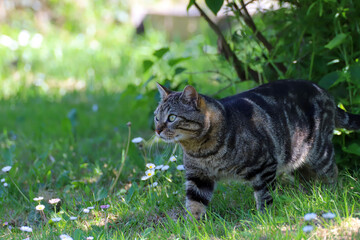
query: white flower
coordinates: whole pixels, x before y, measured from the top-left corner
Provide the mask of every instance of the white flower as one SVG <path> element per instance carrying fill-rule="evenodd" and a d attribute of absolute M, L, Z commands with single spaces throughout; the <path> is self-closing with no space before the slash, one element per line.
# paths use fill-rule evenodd
<path fill-rule="evenodd" d="M 309 221 L 315 219 L 316 219 L 317 215 L 314 213 L 307 213 L 306 215 L 305 213 L 304 219 L 305 221 Z"/>
<path fill-rule="evenodd" d="M 95 238 L 91 236 L 90 236 L 85 239 L 89 240 L 93 240 Z"/>
<path fill-rule="evenodd" d="M 43 36 L 41 34 L 37 33 L 32 37 L 32 38 L 30 42 L 30 46 L 33 48 L 40 48 L 43 40 Z"/>
<path fill-rule="evenodd" d="M 144 141 L 144 139 L 140 137 L 139 137 L 132 139 L 132 143 L 139 143 L 143 141 Z"/>
<path fill-rule="evenodd" d="M 155 164 L 151 163 L 148 163 L 147 165 L 146 163 L 146 167 L 150 169 L 154 169 L 156 167 Z"/>
<path fill-rule="evenodd" d="M 172 155 L 169 160 L 172 162 L 175 162 L 177 160 L 175 156 L 173 155 Z"/>
<path fill-rule="evenodd" d="M 3 185 L 4 187 L 8 187 L 8 183 L 5 182 Z"/>
<path fill-rule="evenodd" d="M 152 187 L 156 187 L 158 184 L 158 182 L 154 182 L 151 186 Z"/>
<path fill-rule="evenodd" d="M 49 202 L 51 204 L 56 204 L 61 201 L 59 198 L 54 198 L 56 199 L 50 199 Z"/>
<path fill-rule="evenodd" d="M 333 213 L 330 212 L 322 214 L 322 217 L 326 219 L 331 219 L 335 218 L 336 215 Z"/>
<path fill-rule="evenodd" d="M 71 215 L 70 220 L 76 220 L 78 218 L 74 216 L 72 216 Z"/>
<path fill-rule="evenodd" d="M 30 38 L 30 34 L 27 30 L 23 30 L 19 33 L 18 38 L 18 42 L 20 46 L 24 46 L 28 45 Z"/>
<path fill-rule="evenodd" d="M 97 112 L 98 110 L 98 105 L 97 104 L 93 104 L 92 106 L 92 110 L 93 112 Z"/>
<path fill-rule="evenodd" d="M 342 134 L 341 131 L 334 129 L 333 132 L 334 135 L 341 135 Z"/>
<path fill-rule="evenodd" d="M 61 217 L 55 217 L 57 218 L 52 218 L 50 219 L 54 222 L 58 222 L 61 221 L 62 218 Z"/>
<path fill-rule="evenodd" d="M 10 50 L 14 51 L 18 49 L 18 45 L 17 41 L 13 40 L 12 38 L 8 36 L 3 34 L 4 35 L 0 35 L 0 44 L 4 46 L 9 48 Z"/>
<path fill-rule="evenodd" d="M 160 169 L 165 165 L 159 165 L 154 168 L 158 170 Z"/>
<path fill-rule="evenodd" d="M 85 209 L 83 209 L 84 214 L 85 213 L 89 213 L 91 211 L 87 208 Z"/>
<path fill-rule="evenodd" d="M 96 207 L 93 206 L 89 206 L 91 207 L 87 207 L 87 209 L 92 210 Z"/>
<path fill-rule="evenodd" d="M 144 181 L 145 180 L 149 179 L 149 177 L 145 175 L 146 176 L 142 176 L 141 179 L 142 180 Z"/>
<path fill-rule="evenodd" d="M 141 180 L 146 180 L 153 176 L 155 173 L 155 171 L 150 169 L 151 170 L 147 170 L 145 173 L 145 176 L 142 177 Z"/>
<path fill-rule="evenodd" d="M 43 205 L 37 205 L 36 208 L 36 210 L 41 211 L 45 209 L 45 206 Z"/>
<path fill-rule="evenodd" d="M 65 234 L 63 234 L 59 236 L 61 238 L 59 239 L 66 240 L 72 240 L 74 239 L 69 236 Z"/>
<path fill-rule="evenodd" d="M 2 171 L 6 173 L 10 171 L 12 167 L 10 166 L 6 166 L 2 168 Z"/>
<path fill-rule="evenodd" d="M 5 178 L 2 178 L 1 181 L 1 183 L 5 182 Z"/>
<path fill-rule="evenodd" d="M 161 169 L 161 171 L 165 171 L 169 169 L 169 166 L 168 165 L 164 165 Z"/>
<path fill-rule="evenodd" d="M 30 240 L 30 237 L 26 237 L 28 238 L 22 239 L 25 240 Z"/>
<path fill-rule="evenodd" d="M 21 229 L 19 230 L 26 232 L 32 232 L 32 228 L 27 226 L 23 226 L 19 228 Z"/>
<path fill-rule="evenodd" d="M 310 225 L 306 225 L 308 226 L 303 227 L 303 231 L 305 232 L 309 232 L 313 230 L 314 228 L 314 227 Z"/>
<path fill-rule="evenodd" d="M 177 170 L 181 170 L 179 171 L 185 170 L 184 165 L 178 165 L 177 168 Z"/>
<path fill-rule="evenodd" d="M 178 191 L 174 191 L 173 194 L 176 195 L 178 194 Z"/>
<path fill-rule="evenodd" d="M 35 198 L 32 200 L 36 201 L 40 201 L 44 199 L 44 198 L 40 196 L 40 197 Z"/>

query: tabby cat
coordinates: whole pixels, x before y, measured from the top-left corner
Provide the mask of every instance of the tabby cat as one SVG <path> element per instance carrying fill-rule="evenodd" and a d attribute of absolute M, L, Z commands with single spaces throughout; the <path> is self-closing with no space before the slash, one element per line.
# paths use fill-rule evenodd
<path fill-rule="evenodd" d="M 166 142 L 173 142 L 178 143 L 182 146 L 186 173 L 186 207 L 195 218 L 199 219 L 205 212 L 213 193 L 216 181 L 225 178 L 233 178 L 249 182 L 253 186 L 257 209 L 262 212 L 265 206 L 271 204 L 273 200 L 270 192 L 274 187 L 274 180 L 277 175 L 284 172 L 293 174 L 295 170 L 306 173 L 316 173 L 316 179 L 320 179 L 329 185 L 336 185 L 338 171 L 334 159 L 334 151 L 332 143 L 333 129 L 338 128 L 345 128 L 355 130 L 360 130 L 360 115 L 350 114 L 338 108 L 333 99 L 327 92 L 311 82 L 298 80 L 282 80 L 260 86 L 245 92 L 218 100 L 200 94 L 191 86 L 186 86 L 182 92 L 174 92 L 158 84 L 161 100 L 155 112 L 155 118 L 156 134 Z"/>

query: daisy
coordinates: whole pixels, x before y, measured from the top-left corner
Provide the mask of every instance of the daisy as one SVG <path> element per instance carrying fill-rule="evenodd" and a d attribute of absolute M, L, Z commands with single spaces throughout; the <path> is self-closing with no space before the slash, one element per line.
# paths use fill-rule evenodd
<path fill-rule="evenodd" d="M 307 213 L 306 215 L 305 213 L 304 219 L 305 221 L 309 221 L 315 219 L 316 219 L 317 215 L 314 213 Z"/>
<path fill-rule="evenodd" d="M 91 211 L 87 208 L 85 209 L 83 209 L 84 214 L 85 213 L 89 213 Z"/>
<path fill-rule="evenodd" d="M 41 205 L 37 205 L 36 208 L 36 210 L 41 211 L 45 209 L 45 206 L 40 204 Z"/>
<path fill-rule="evenodd" d="M 93 112 L 97 112 L 98 110 L 98 105 L 97 104 L 93 104 L 92 106 L 92 110 Z"/>
<path fill-rule="evenodd" d="M 178 165 L 177 167 L 178 171 L 179 169 L 180 171 L 185 170 L 184 165 Z"/>
<path fill-rule="evenodd" d="M 154 168 L 157 170 L 161 169 L 161 168 L 165 165 L 159 165 Z"/>
<path fill-rule="evenodd" d="M 139 143 L 143 141 L 144 141 L 144 139 L 140 137 L 139 137 L 132 139 L 132 143 Z"/>
<path fill-rule="evenodd" d="M 146 167 L 150 169 L 154 169 L 156 167 L 155 164 L 151 163 L 148 163 L 147 165 L 146 163 Z"/>
<path fill-rule="evenodd" d="M 56 199 L 50 199 L 49 202 L 51 204 L 56 204 L 61 201 L 59 198 L 54 198 Z"/>
<path fill-rule="evenodd" d="M 40 196 L 41 197 L 37 197 L 32 200 L 36 201 L 40 201 L 44 199 L 44 198 Z"/>
<path fill-rule="evenodd" d="M 148 170 L 145 172 L 145 176 L 142 177 L 141 180 L 146 180 L 153 176 L 155 173 L 155 171 L 153 170 Z"/>
<path fill-rule="evenodd" d="M 107 204 L 108 205 L 101 205 L 100 208 L 103 209 L 107 209 L 111 206 Z"/>
<path fill-rule="evenodd" d="M 169 160 L 172 162 L 175 162 L 177 160 L 175 156 L 173 155 L 172 155 Z"/>
<path fill-rule="evenodd" d="M 164 165 L 161 169 L 161 171 L 165 171 L 169 169 L 169 166 L 168 165 Z"/>
<path fill-rule="evenodd" d="M 92 210 L 96 207 L 93 206 L 89 206 L 91 207 L 87 207 L 87 209 Z"/>
<path fill-rule="evenodd" d="M 72 240 L 74 239 L 69 236 L 65 234 L 63 234 L 59 236 L 61 238 L 59 239 L 66 240 Z"/>
<path fill-rule="evenodd" d="M 90 236 L 85 239 L 89 240 L 93 240 L 95 238 L 91 236 Z"/>
<path fill-rule="evenodd" d="M 8 183 L 5 182 L 3 185 L 4 187 L 8 187 Z"/>
<path fill-rule="evenodd" d="M 27 226 L 23 226 L 19 228 L 21 229 L 19 230 L 26 232 L 32 232 L 32 228 Z"/>
<path fill-rule="evenodd" d="M 58 222 L 61 221 L 62 218 L 61 217 L 58 217 L 50 219 L 54 222 Z"/>
<path fill-rule="evenodd" d="M 5 178 L 2 178 L 1 181 L 1 183 L 5 182 Z"/>
<path fill-rule="evenodd" d="M 156 187 L 158 184 L 158 182 L 154 182 L 151 186 L 152 187 Z"/>
<path fill-rule="evenodd" d="M 68 219 L 72 220 L 76 220 L 78 218 L 74 216 L 72 216 Z"/>
<path fill-rule="evenodd" d="M 335 218 L 336 215 L 333 213 L 330 212 L 322 214 L 322 217 L 326 219 L 331 219 Z"/>
<path fill-rule="evenodd" d="M 2 168 L 2 171 L 6 173 L 10 171 L 12 167 L 10 166 L 6 166 Z"/>
<path fill-rule="evenodd" d="M 303 231 L 305 232 L 309 232 L 313 230 L 314 228 L 314 227 L 310 225 L 306 225 L 308 226 L 303 227 Z"/>

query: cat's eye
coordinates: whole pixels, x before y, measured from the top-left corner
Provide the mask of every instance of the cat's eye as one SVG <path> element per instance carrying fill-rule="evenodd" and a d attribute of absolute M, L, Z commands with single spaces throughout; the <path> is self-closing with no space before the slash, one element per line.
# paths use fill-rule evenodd
<path fill-rule="evenodd" d="M 168 121 L 171 122 L 175 121 L 176 117 L 176 115 L 171 114 L 170 116 L 169 114 Z"/>
<path fill-rule="evenodd" d="M 158 123 L 159 120 L 157 116 L 155 116 L 155 119 Z"/>

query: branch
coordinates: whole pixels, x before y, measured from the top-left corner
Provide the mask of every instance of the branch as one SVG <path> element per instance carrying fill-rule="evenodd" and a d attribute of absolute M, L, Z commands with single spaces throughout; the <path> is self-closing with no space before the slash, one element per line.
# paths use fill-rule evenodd
<path fill-rule="evenodd" d="M 244 20 L 247 25 L 251 28 L 255 35 L 258 40 L 266 47 L 270 54 L 272 52 L 273 48 L 272 44 L 268 41 L 265 37 L 257 28 L 253 20 L 246 7 L 246 5 L 243 0 L 240 0 L 240 3 L 242 8 L 240 9 L 235 2 L 234 0 L 232 4 L 232 5 L 239 14 Z M 285 74 L 287 70 L 285 66 L 281 63 L 275 63 L 275 64 L 280 71 L 284 74 Z M 244 14 L 240 11 L 243 10 L 244 12 Z"/>
<path fill-rule="evenodd" d="M 234 81 L 236 82 L 232 82 L 216 92 L 212 94 L 211 93 L 211 97 L 215 97 L 216 96 L 223 91 L 224 91 L 235 84 L 236 83 L 241 82 L 239 81 Z"/>
<path fill-rule="evenodd" d="M 239 78 L 239 79 L 244 80 L 246 79 L 246 74 L 242 66 L 240 61 L 232 50 L 226 41 L 224 36 L 219 28 L 206 14 L 199 6 L 196 2 L 194 2 L 194 6 L 198 9 L 201 15 L 207 21 L 209 25 L 218 36 L 218 45 L 223 52 L 226 59 L 233 64 L 233 66 Z M 257 82 L 259 82 L 258 73 L 255 71 L 249 68 L 249 72 L 253 79 Z"/>

